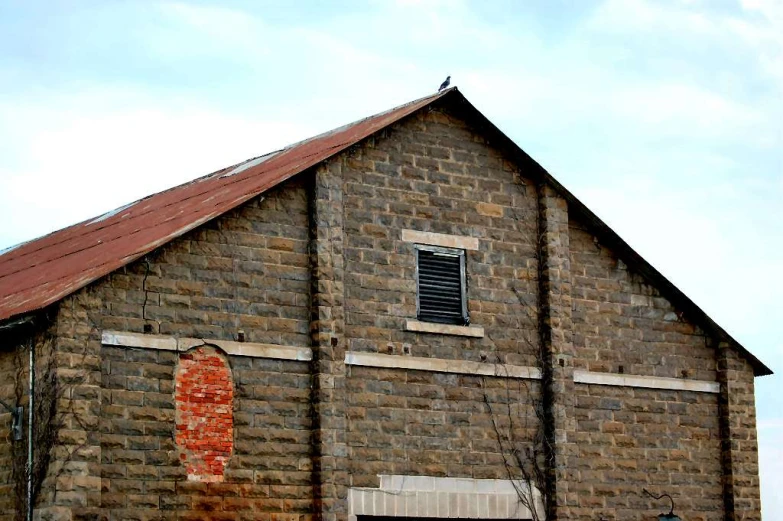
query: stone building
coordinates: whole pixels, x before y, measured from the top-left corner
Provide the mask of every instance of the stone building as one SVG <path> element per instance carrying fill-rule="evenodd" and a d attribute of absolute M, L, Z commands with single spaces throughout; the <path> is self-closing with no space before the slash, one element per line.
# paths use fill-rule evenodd
<path fill-rule="evenodd" d="M 29 496 L 34 498 L 33 520 L 180 520 L 347 521 L 389 518 L 649 520 L 670 506 L 643 493 L 670 494 L 682 520 L 760 520 L 753 377 L 772 373 L 452 88 L 300 143 L 214 173 L 9 250 L 0 255 L 0 400 L 23 414 L 0 411 L 0 520 L 24 519 Z"/>

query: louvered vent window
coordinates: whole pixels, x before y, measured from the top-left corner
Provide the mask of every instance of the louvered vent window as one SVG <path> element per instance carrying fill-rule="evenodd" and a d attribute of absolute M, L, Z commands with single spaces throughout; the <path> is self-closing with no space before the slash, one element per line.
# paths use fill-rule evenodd
<path fill-rule="evenodd" d="M 465 325 L 469 323 L 466 300 L 465 251 L 460 249 L 455 249 L 421 245 L 416 245 L 417 265 L 417 309 L 418 319 L 422 321 L 450 324 Z"/>

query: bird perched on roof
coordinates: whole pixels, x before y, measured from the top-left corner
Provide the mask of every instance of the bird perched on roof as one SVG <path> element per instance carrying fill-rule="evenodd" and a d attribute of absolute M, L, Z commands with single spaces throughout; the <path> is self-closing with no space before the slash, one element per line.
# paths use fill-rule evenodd
<path fill-rule="evenodd" d="M 439 92 L 449 87 L 450 83 L 450 76 L 447 76 L 446 80 L 441 84 L 438 90 L 438 92 Z"/>

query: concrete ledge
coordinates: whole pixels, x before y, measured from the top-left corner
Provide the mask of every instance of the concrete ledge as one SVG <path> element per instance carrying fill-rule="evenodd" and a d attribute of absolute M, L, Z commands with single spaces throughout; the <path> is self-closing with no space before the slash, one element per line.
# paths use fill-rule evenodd
<path fill-rule="evenodd" d="M 372 516 L 421 518 L 504 519 L 529 519 L 533 516 L 530 511 L 522 505 L 517 494 L 517 486 L 521 490 L 527 490 L 526 484 L 522 482 L 513 483 L 507 480 L 461 478 L 445 478 L 425 476 L 381 475 L 381 488 L 348 488 L 349 521 L 355 521 L 359 515 Z M 532 493 L 539 512 L 543 509 L 539 492 L 534 487 Z"/>
<path fill-rule="evenodd" d="M 404 330 L 407 331 L 438 334 L 482 338 L 484 337 L 484 331 L 483 327 L 473 326 L 461 326 L 417 321 L 419 320 L 406 320 Z"/>
<path fill-rule="evenodd" d="M 582 370 L 574 370 L 574 382 L 580 383 L 600 385 L 633 387 L 644 388 L 701 392 L 717 394 L 720 389 L 719 383 L 715 382 L 697 380 L 647 376 L 630 375 L 610 373 L 593 372 Z"/>
<path fill-rule="evenodd" d="M 178 338 L 170 336 L 114 331 L 103 331 L 102 336 L 102 345 L 142 348 L 182 352 L 201 345 L 213 345 L 219 347 L 228 355 L 301 361 L 312 361 L 312 350 L 306 347 L 288 346 L 269 344 L 239 342 L 220 340 L 193 338 Z"/>
<path fill-rule="evenodd" d="M 477 238 L 436 233 L 415 231 L 416 230 L 403 229 L 401 237 L 402 241 L 441 247 L 469 250 L 479 250 L 479 241 Z"/>
<path fill-rule="evenodd" d="M 407 369 L 434 372 L 490 376 L 521 379 L 541 379 L 541 373 L 539 369 L 534 367 L 484 363 L 470 361 L 452 360 L 418 357 L 357 352 L 347 352 L 345 358 L 346 365 L 399 369 Z"/>

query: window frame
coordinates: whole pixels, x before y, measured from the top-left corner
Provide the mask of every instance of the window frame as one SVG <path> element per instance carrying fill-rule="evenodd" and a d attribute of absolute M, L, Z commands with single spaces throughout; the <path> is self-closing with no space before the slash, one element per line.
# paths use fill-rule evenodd
<path fill-rule="evenodd" d="M 415 243 L 414 245 L 415 261 L 416 295 L 416 316 L 417 320 L 427 323 L 442 324 L 462 326 L 470 326 L 470 320 L 468 306 L 467 291 L 466 250 L 461 248 L 452 248 Z M 460 262 L 460 278 L 461 306 L 462 322 L 457 324 L 446 322 L 440 322 L 424 319 L 421 315 L 421 300 L 419 268 L 419 251 L 425 251 L 459 258 Z"/>

